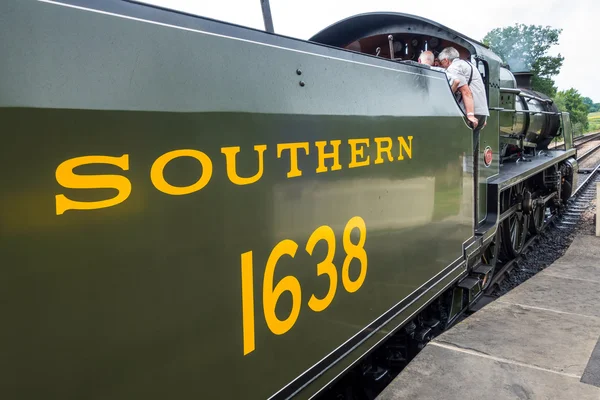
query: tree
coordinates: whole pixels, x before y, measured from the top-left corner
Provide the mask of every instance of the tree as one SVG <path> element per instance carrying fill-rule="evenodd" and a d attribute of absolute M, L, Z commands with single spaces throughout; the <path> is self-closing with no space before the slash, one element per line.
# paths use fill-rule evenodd
<path fill-rule="evenodd" d="M 583 101 L 588 107 L 589 114 L 590 113 L 600 111 L 600 103 L 594 103 L 592 99 L 588 97 L 583 97 Z"/>
<path fill-rule="evenodd" d="M 588 107 L 584 101 L 584 98 L 580 95 L 576 89 L 572 88 L 565 91 L 561 91 L 556 94 L 554 101 L 559 110 L 570 112 L 570 118 L 574 126 L 574 128 L 579 134 L 586 131 L 589 125 L 587 114 L 588 114 Z"/>
<path fill-rule="evenodd" d="M 516 24 L 512 26 L 493 29 L 485 35 L 483 42 L 505 62 L 509 65 L 510 69 L 515 72 L 529 71 L 533 72 L 532 89 L 546 94 L 551 97 L 555 97 L 556 89 L 552 77 L 558 74 L 564 60 L 563 56 L 550 56 L 546 54 L 550 47 L 557 44 L 562 29 L 554 29 L 549 26 Z"/>

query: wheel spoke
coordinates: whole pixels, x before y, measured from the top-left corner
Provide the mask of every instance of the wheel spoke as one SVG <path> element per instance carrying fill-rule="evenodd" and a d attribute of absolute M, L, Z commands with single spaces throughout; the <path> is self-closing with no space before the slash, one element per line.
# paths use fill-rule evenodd
<path fill-rule="evenodd" d="M 519 249 L 523 248 L 524 245 L 526 240 L 528 228 L 530 224 L 531 218 L 530 214 L 525 216 L 523 216 L 522 224 L 521 235 L 519 242 Z"/>
<path fill-rule="evenodd" d="M 503 259 L 508 260 L 515 258 L 520 252 L 523 246 L 523 239 L 525 238 L 528 227 L 523 225 L 526 221 L 522 212 L 518 211 L 506 219 L 503 223 L 502 236 L 503 234 L 502 245 L 502 255 Z M 523 188 L 524 188 L 522 184 L 518 184 L 503 194 L 502 203 L 502 209 L 506 210 L 518 203 L 522 202 Z"/>

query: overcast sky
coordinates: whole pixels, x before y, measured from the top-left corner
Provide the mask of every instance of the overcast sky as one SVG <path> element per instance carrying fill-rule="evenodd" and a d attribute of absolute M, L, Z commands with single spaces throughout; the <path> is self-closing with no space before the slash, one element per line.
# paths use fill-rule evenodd
<path fill-rule="evenodd" d="M 346 17 L 365 12 L 392 11 L 417 15 L 433 20 L 480 41 L 490 29 L 519 23 L 540 25 L 563 29 L 559 42 L 550 52 L 554 55 L 559 53 L 565 57 L 561 72 L 555 79 L 559 91 L 575 87 L 583 95 L 591 98 L 596 102 L 600 102 L 600 80 L 598 76 L 600 57 L 598 50 L 600 38 L 596 30 L 600 24 L 600 0 L 515 0 L 450 2 L 437 0 L 408 1 L 404 0 L 270 0 L 275 32 L 300 39 L 307 39 L 325 27 Z M 264 29 L 260 4 L 260 0 L 142 0 L 147 2 L 253 28 Z M 469 2 L 473 7 L 468 9 Z M 464 14 L 456 15 L 457 11 Z"/>

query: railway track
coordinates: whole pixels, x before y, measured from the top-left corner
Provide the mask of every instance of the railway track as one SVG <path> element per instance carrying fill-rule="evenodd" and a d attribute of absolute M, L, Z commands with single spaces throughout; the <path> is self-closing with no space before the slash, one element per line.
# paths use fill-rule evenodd
<path fill-rule="evenodd" d="M 600 132 L 595 134 L 585 136 L 574 143 L 578 153 L 579 170 L 580 174 L 588 174 L 593 172 L 598 163 L 600 165 Z"/>
<path fill-rule="evenodd" d="M 586 159 L 600 149 L 600 141 L 599 139 L 599 143 L 595 145 L 595 146 L 578 157 L 578 161 L 580 162 Z"/>
<path fill-rule="evenodd" d="M 574 138 L 573 142 L 576 146 L 587 142 L 593 140 L 600 139 L 600 132 L 596 132 L 588 135 L 580 136 Z"/>
<path fill-rule="evenodd" d="M 573 139 L 573 144 L 577 147 L 578 147 L 590 141 L 600 139 L 600 131 L 598 132 L 593 133 L 586 135 L 578 136 Z M 563 145 L 565 143 L 561 141 L 562 142 L 556 142 L 549 145 L 548 147 L 552 149 Z"/>

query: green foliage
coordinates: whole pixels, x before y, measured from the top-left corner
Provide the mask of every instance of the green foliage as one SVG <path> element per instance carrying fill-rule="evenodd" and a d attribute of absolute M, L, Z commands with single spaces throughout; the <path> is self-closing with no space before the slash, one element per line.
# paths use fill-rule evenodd
<path fill-rule="evenodd" d="M 554 81 L 550 78 L 537 76 L 534 74 L 532 78 L 532 89 L 539 92 L 546 94 L 550 97 L 554 97 L 556 95 L 557 89 L 554 85 Z"/>
<path fill-rule="evenodd" d="M 559 92 L 554 96 L 553 101 L 557 108 L 562 112 L 566 112 L 568 111 L 566 107 L 565 101 L 565 97 L 562 93 L 564 92 Z"/>
<path fill-rule="evenodd" d="M 561 55 L 555 56 L 545 55 L 552 46 L 557 44 L 562 29 L 554 29 L 549 26 L 516 24 L 512 26 L 494 29 L 487 33 L 482 42 L 488 46 L 508 64 L 513 72 L 528 71 L 533 72 L 532 89 L 554 97 L 557 91 L 552 78 L 560 72 L 564 59 Z"/>
<path fill-rule="evenodd" d="M 588 107 L 589 112 L 592 113 L 600 111 L 600 103 L 594 103 L 593 100 L 588 97 L 584 97 L 583 100 L 583 101 Z"/>
<path fill-rule="evenodd" d="M 570 118 L 573 124 L 573 128 L 576 134 L 580 134 L 584 132 L 589 128 L 588 115 L 588 107 L 584 101 L 584 98 L 580 95 L 576 89 L 572 88 L 565 91 L 558 92 L 554 98 L 554 102 L 560 111 L 565 111 L 570 113 Z"/>

